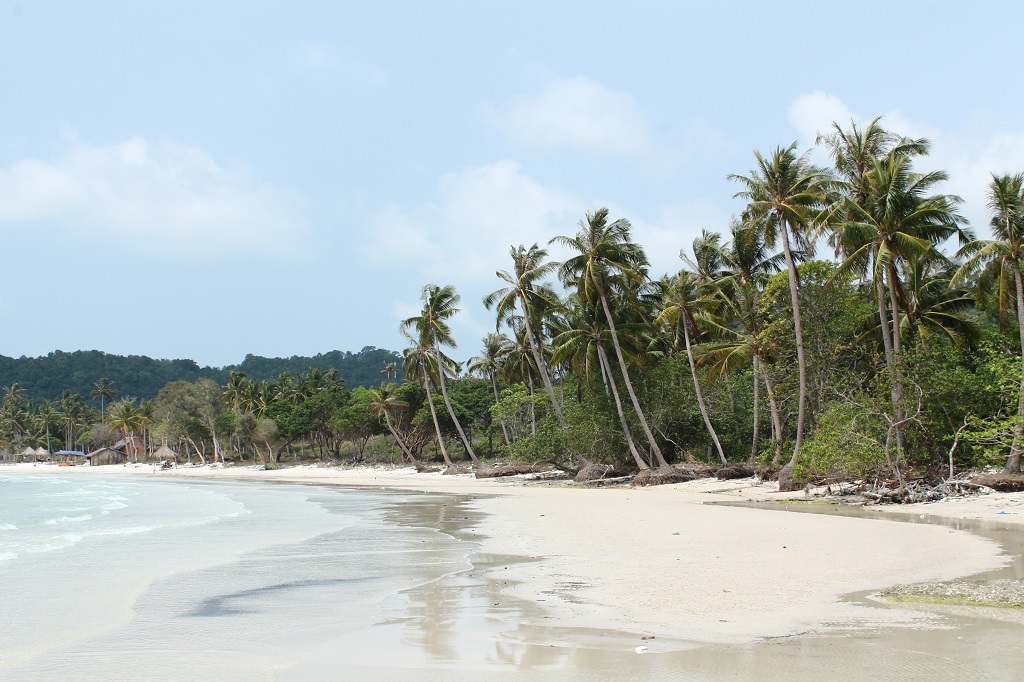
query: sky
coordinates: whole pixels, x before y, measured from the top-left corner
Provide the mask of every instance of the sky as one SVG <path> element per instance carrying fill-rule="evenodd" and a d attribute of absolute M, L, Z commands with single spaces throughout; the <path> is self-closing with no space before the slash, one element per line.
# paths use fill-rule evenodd
<path fill-rule="evenodd" d="M 742 207 L 728 174 L 749 174 L 755 152 L 795 143 L 821 164 L 828 158 L 812 148 L 817 132 L 882 115 L 887 129 L 932 140 L 933 153 L 917 167 L 949 172 L 943 191 L 963 196 L 962 214 L 985 236 L 985 192 L 991 173 L 1024 172 L 1024 88 L 1019 87 L 1019 35 L 1024 5 L 1008 2 L 580 2 L 356 2 L 0 0 L 0 354 L 17 357 L 78 350 L 192 359 L 213 367 L 241 362 L 246 354 L 289 357 L 372 346 L 401 350 L 400 322 L 418 312 L 423 284 L 454 285 L 463 302 L 452 326 L 460 360 L 477 354 L 494 321 L 480 300 L 501 285 L 494 270 L 510 268 L 509 248 L 573 234 L 586 212 L 602 207 L 630 222 L 656 276 L 680 269 L 679 255 L 703 229 L 723 232 Z"/>

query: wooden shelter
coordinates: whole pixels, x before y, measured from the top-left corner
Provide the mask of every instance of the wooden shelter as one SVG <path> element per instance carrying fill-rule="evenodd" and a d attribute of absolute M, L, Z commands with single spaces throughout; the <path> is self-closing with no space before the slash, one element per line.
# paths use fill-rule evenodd
<path fill-rule="evenodd" d="M 164 444 L 152 454 L 151 459 L 158 461 L 165 461 L 176 462 L 178 458 L 177 454 L 165 444 Z"/>
<path fill-rule="evenodd" d="M 88 454 L 86 458 L 92 466 L 123 464 L 129 461 L 128 455 L 122 451 L 109 447 L 105 447 Z"/>

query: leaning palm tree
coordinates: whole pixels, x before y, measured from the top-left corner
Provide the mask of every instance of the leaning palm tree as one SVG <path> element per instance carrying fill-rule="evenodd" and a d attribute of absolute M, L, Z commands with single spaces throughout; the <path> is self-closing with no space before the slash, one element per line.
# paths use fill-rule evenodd
<path fill-rule="evenodd" d="M 134 439 L 136 435 L 145 425 L 145 419 L 141 411 L 134 406 L 133 399 L 126 397 L 112 405 L 109 415 L 111 428 L 121 433 L 125 443 L 126 455 L 130 448 L 133 459 L 137 461 L 138 455 L 134 445 Z"/>
<path fill-rule="evenodd" d="M 994 289 L 998 292 L 1001 311 L 1007 309 L 1013 295 L 1017 314 L 1020 345 L 1024 364 L 1024 284 L 1021 273 L 1021 262 L 1024 257 L 1024 174 L 994 176 L 989 187 L 988 208 L 992 215 L 990 225 L 994 240 L 974 240 L 962 247 L 958 255 L 967 259 L 954 276 L 952 282 L 954 286 L 977 274 L 978 295 L 985 296 Z M 1005 473 L 1019 473 L 1021 469 L 1021 458 L 1024 447 L 1024 368 L 1022 368 L 1022 383 L 1018 397 L 1017 424 L 1004 469 Z"/>
<path fill-rule="evenodd" d="M 579 254 L 564 262 L 559 269 L 559 276 L 563 283 L 576 289 L 580 300 L 587 303 L 594 302 L 603 312 L 624 385 L 650 447 L 660 466 L 667 467 L 667 463 L 644 414 L 629 376 L 628 366 L 623 353 L 609 301 L 614 294 L 630 299 L 635 292 L 635 285 L 647 285 L 647 259 L 642 248 L 631 240 L 631 225 L 627 219 L 619 219 L 608 223 L 608 208 L 602 208 L 594 212 L 588 212 L 584 220 L 579 221 L 579 230 L 574 237 L 558 236 L 551 240 L 571 249 Z"/>
<path fill-rule="evenodd" d="M 442 287 L 431 284 L 423 287 L 421 295 L 422 305 L 421 314 L 404 320 L 401 324 L 402 331 L 412 336 L 408 331 L 413 330 L 420 345 L 431 350 L 437 361 L 438 370 L 436 375 L 442 394 L 443 400 L 467 453 L 476 467 L 481 464 L 473 449 L 471 443 L 455 413 L 448 395 L 445 375 L 451 363 L 445 361 L 441 345 L 456 347 L 447 321 L 459 311 L 458 305 L 461 299 L 451 285 Z"/>
<path fill-rule="evenodd" d="M 715 295 L 700 286 L 700 277 L 697 273 L 683 271 L 674 277 L 662 281 L 663 301 L 662 310 L 656 322 L 674 329 L 682 328 L 686 351 L 698 406 L 706 428 L 715 446 L 722 465 L 727 467 L 728 463 L 719 438 L 710 418 L 700 385 L 691 340 L 691 331 L 694 336 L 700 335 L 697 325 L 698 317 L 709 315 L 719 305 Z"/>
<path fill-rule="evenodd" d="M 513 263 L 513 271 L 498 270 L 495 275 L 509 285 L 487 295 L 483 301 L 486 308 L 496 307 L 496 329 L 514 315 L 517 305 L 523 310 L 522 319 L 531 352 L 539 374 L 557 418 L 564 430 L 566 425 L 560 404 L 556 397 L 548 369 L 543 357 L 540 330 L 535 328 L 533 320 L 539 310 L 557 305 L 553 292 L 542 284 L 543 279 L 556 270 L 559 264 L 552 262 L 544 262 L 549 252 L 535 244 L 528 248 L 522 245 L 509 248 Z"/>
<path fill-rule="evenodd" d="M 435 430 L 439 449 L 445 462 L 448 467 L 454 467 L 444 443 L 444 438 L 437 415 L 431 388 L 437 368 L 437 363 L 427 347 L 416 343 L 410 336 L 415 344 L 404 351 L 404 357 L 403 368 L 408 379 L 417 383 L 424 388 L 430 413 Z"/>
<path fill-rule="evenodd" d="M 755 151 L 757 167 L 746 176 L 732 174 L 728 177 L 746 188 L 735 196 L 749 201 L 744 214 L 750 219 L 759 221 L 764 229 L 769 246 L 773 245 L 776 238 L 781 238 L 789 277 L 789 285 L 793 314 L 799 377 L 798 409 L 795 444 L 792 457 L 779 473 L 780 490 L 787 491 L 797 489 L 793 479 L 793 470 L 803 442 L 807 391 L 807 372 L 799 301 L 798 278 L 791 240 L 798 246 L 810 246 L 810 229 L 826 201 L 828 176 L 825 171 L 810 164 L 805 155 L 798 157 L 795 142 L 787 148 L 778 147 L 767 158 Z"/>
<path fill-rule="evenodd" d="M 370 391 L 372 399 L 366 408 L 384 420 L 386 427 L 399 446 L 404 455 L 417 470 L 424 468 L 421 463 L 398 433 L 391 421 L 390 414 L 395 411 L 407 408 L 408 404 L 398 399 L 395 393 L 397 386 L 393 383 L 388 383 Z"/>

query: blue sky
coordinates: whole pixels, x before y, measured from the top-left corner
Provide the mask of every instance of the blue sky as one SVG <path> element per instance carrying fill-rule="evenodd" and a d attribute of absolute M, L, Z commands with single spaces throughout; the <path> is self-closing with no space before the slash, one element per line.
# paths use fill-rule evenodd
<path fill-rule="evenodd" d="M 15 356 L 82 349 L 193 360 L 218 366 L 241 361 L 246 353 L 284 357 L 373 346 L 401 349 L 398 321 L 416 312 L 423 283 L 454 284 L 463 297 L 463 311 L 452 326 L 462 358 L 475 354 L 494 322 L 479 300 L 499 285 L 493 271 L 509 266 L 508 247 L 572 234 L 585 211 L 605 206 L 631 221 L 657 275 L 679 268 L 678 253 L 704 228 L 722 232 L 741 207 L 726 176 L 751 170 L 754 151 L 798 141 L 803 150 L 832 122 L 884 116 L 888 129 L 933 140 L 933 154 L 922 167 L 946 169 L 975 229 L 985 231 L 984 195 L 990 172 L 1024 171 L 1024 130 L 1018 33 L 1024 11 L 1013 3 L 928 3 L 418 2 L 151 2 L 0 0 L 0 231 L 4 252 L 0 294 L 0 354 Z"/>

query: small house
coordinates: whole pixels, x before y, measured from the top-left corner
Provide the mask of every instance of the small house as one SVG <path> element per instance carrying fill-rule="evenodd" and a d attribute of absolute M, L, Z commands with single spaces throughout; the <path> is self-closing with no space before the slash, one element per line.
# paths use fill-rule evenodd
<path fill-rule="evenodd" d="M 129 461 L 128 455 L 122 451 L 109 447 L 105 447 L 89 453 L 86 457 L 90 465 L 94 466 L 120 464 L 123 464 Z"/>

